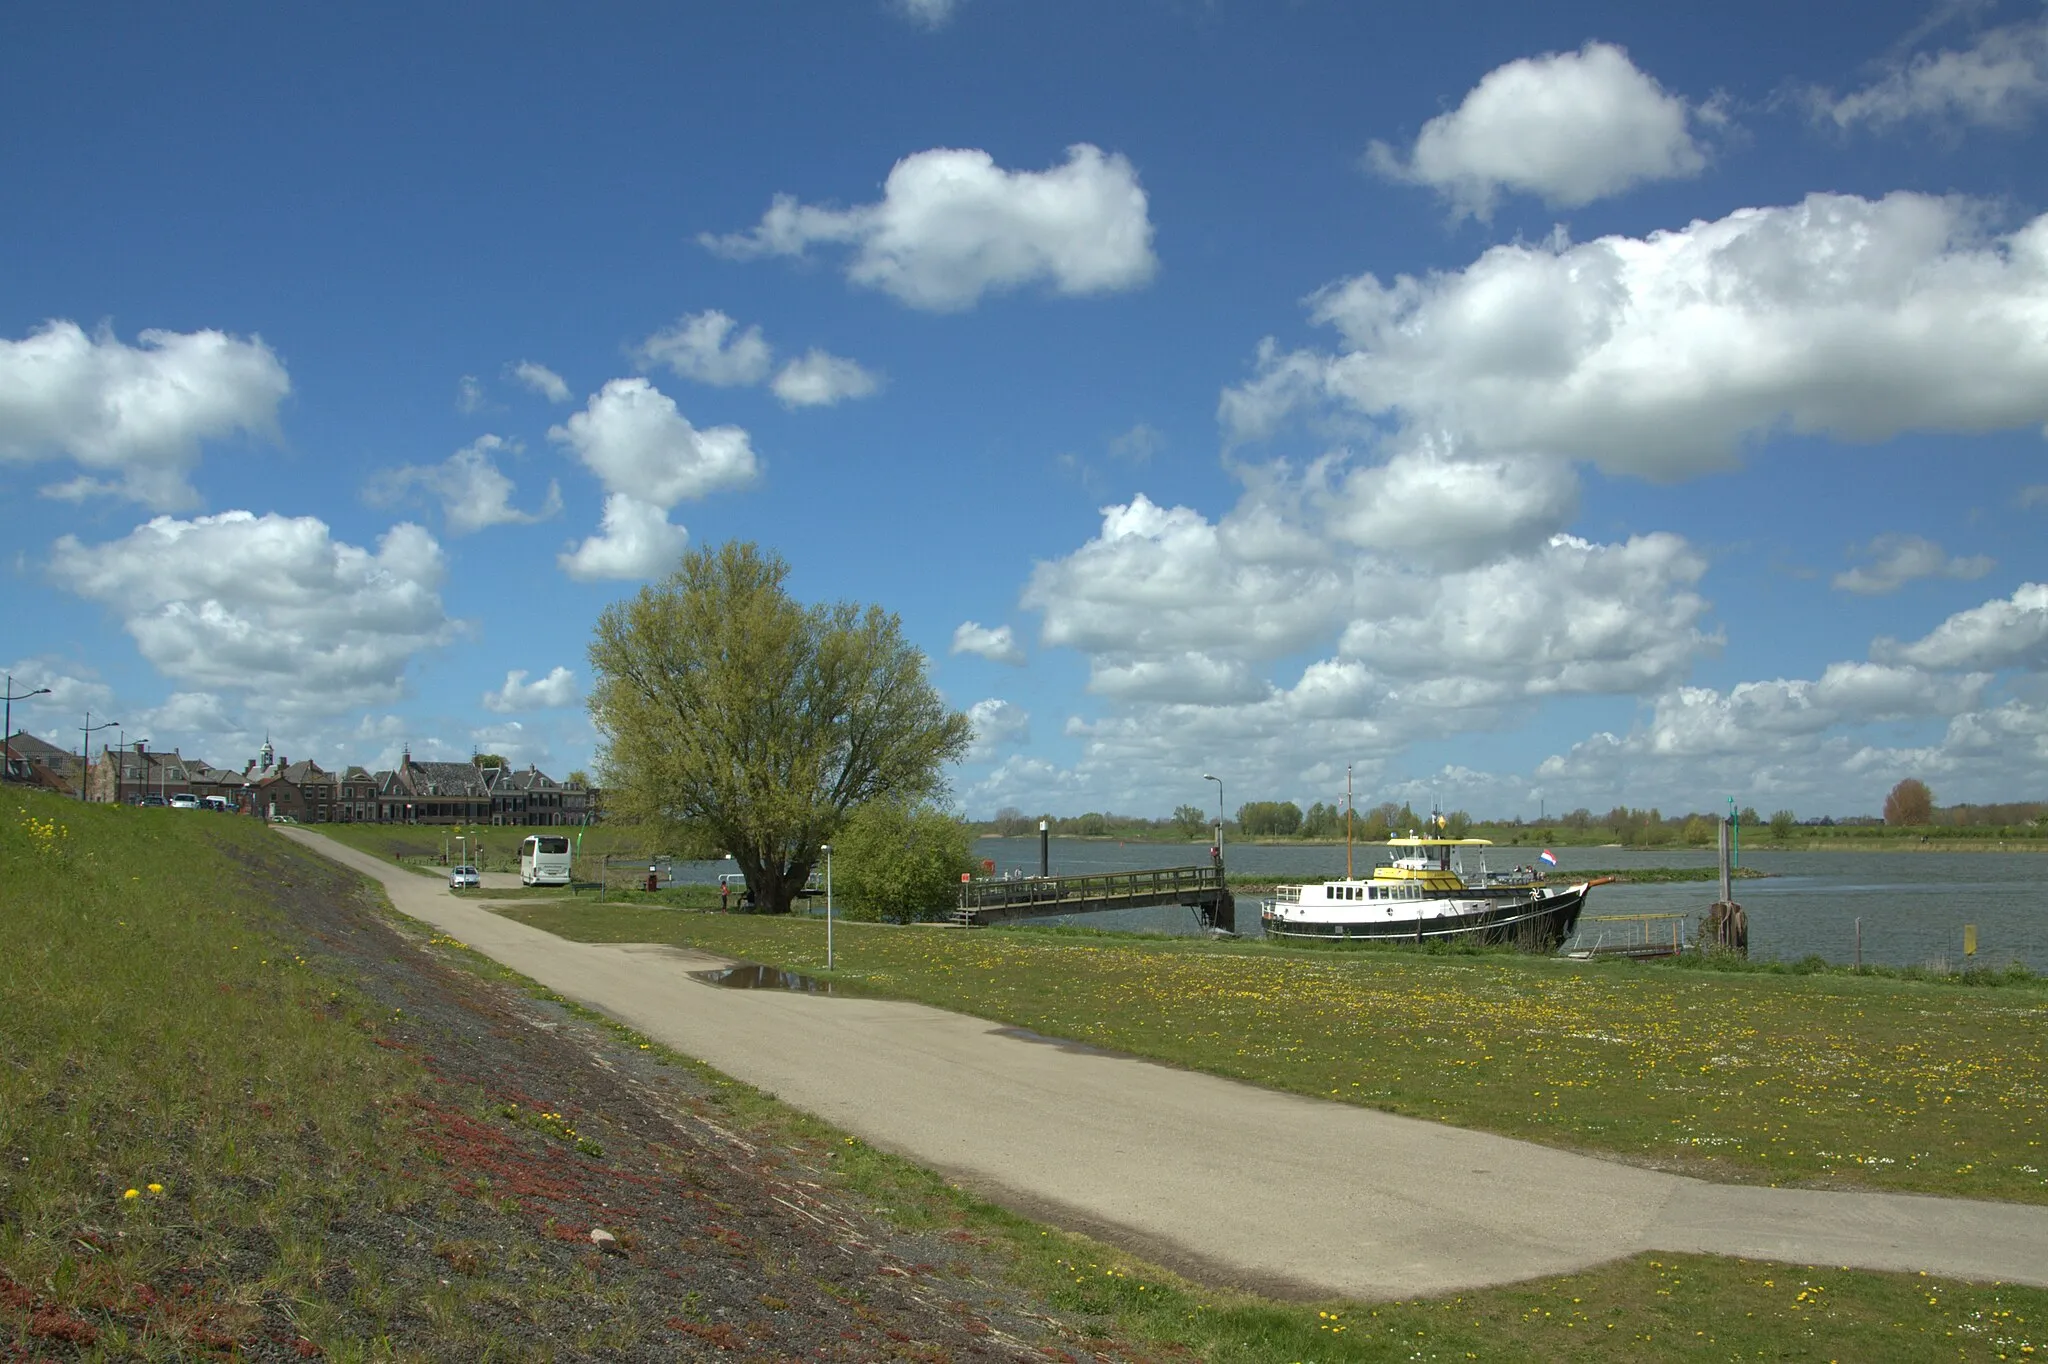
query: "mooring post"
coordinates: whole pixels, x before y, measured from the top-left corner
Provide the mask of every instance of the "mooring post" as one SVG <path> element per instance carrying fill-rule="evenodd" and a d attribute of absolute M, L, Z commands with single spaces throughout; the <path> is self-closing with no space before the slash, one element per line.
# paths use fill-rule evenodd
<path fill-rule="evenodd" d="M 1855 937 L 1854 962 L 1856 969 L 1860 970 L 1862 963 L 1862 953 L 1861 946 L 1862 942 L 1861 919 L 1859 915 L 1854 922 Z"/>
<path fill-rule="evenodd" d="M 1732 903 L 1731 864 L 1731 821 L 1727 818 L 1720 820 L 1719 837 L 1719 874 L 1720 898 L 1723 903 Z"/>
<path fill-rule="evenodd" d="M 1049 877 L 1049 821 L 1042 819 L 1039 824 L 1040 846 L 1040 878 Z"/>

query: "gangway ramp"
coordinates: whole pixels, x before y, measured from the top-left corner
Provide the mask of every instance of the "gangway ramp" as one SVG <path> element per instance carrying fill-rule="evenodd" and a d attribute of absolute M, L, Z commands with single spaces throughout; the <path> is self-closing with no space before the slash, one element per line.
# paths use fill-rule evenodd
<path fill-rule="evenodd" d="M 1197 910 L 1206 925 L 1235 933 L 1234 903 L 1221 866 L 1192 866 L 1081 875 L 973 879 L 961 883 L 955 921 L 965 926 L 986 926 L 1022 919 L 1181 904 Z"/>

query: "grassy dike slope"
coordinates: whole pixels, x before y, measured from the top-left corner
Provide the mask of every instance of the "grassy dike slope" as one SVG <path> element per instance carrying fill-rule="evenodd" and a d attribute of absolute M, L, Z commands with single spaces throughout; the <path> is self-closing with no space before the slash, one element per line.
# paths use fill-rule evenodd
<path fill-rule="evenodd" d="M 0 1358 L 582 1359 L 791 1358 L 967 1360 L 1014 1357 L 998 1340 L 1066 1360 L 1083 1330 L 1030 1292 L 991 1278 L 976 1234 L 938 1235 L 961 1218 L 943 1184 L 524 987 L 452 942 L 393 924 L 362 882 L 248 821 L 205 814 L 86 806 L 7 790 L 0 798 Z M 617 1254 L 599 1252 L 588 1234 L 595 1224 L 615 1233 Z M 866 1205 L 887 1201 L 909 1215 L 883 1222 Z M 1040 1257 L 1087 1253 L 1064 1237 Z"/>

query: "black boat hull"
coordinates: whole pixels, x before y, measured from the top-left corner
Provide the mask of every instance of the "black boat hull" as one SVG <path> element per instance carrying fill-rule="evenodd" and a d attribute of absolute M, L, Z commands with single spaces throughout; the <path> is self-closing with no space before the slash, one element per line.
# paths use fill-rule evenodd
<path fill-rule="evenodd" d="M 1508 947 L 1532 953 L 1555 953 L 1572 934 L 1583 909 L 1590 886 L 1581 885 L 1492 904 L 1479 911 L 1458 915 L 1442 915 L 1420 918 L 1307 924 L 1280 920 L 1269 905 L 1262 908 L 1261 921 L 1266 936 L 1277 939 L 1367 943 L 1455 943 Z"/>

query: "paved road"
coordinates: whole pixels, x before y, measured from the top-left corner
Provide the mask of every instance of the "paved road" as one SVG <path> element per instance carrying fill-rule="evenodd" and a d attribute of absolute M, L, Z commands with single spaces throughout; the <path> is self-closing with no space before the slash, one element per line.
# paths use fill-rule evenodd
<path fill-rule="evenodd" d="M 1281 1093 L 1142 1061 L 1031 1040 L 985 1021 L 909 1003 L 713 988 L 689 976 L 723 960 L 664 946 L 576 944 L 506 919 L 427 880 L 298 828 L 280 833 L 380 881 L 396 906 L 566 996 L 1020 1211 L 1101 1236 L 1203 1280 L 1279 1293 L 1368 1299 L 1437 1294 L 1572 1270 L 1642 1250 L 1697 1251 L 1795 1262 L 1915 1271 L 2048 1286 L 2048 1208 L 1898 1195 L 1833 1193 L 1710 1184 L 1469 1131 Z"/>

